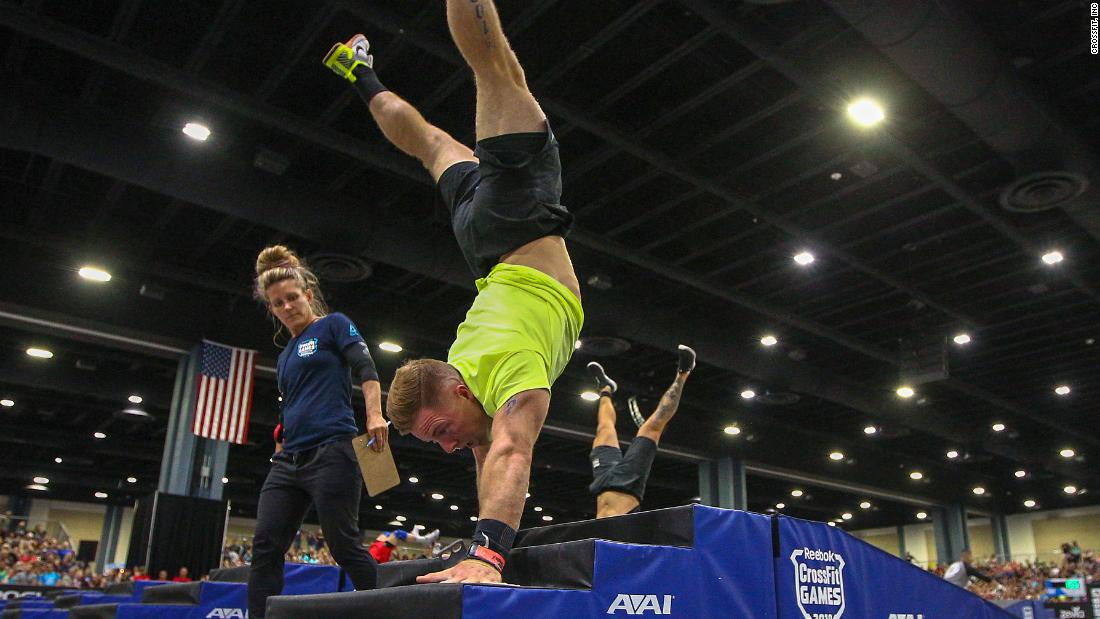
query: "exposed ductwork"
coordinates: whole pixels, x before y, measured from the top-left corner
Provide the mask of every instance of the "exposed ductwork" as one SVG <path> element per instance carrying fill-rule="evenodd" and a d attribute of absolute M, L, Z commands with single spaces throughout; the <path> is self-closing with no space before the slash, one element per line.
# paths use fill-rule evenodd
<path fill-rule="evenodd" d="M 974 132 L 1017 170 L 1017 179 L 1001 190 L 1000 202 L 1004 208 L 1019 212 L 1031 212 L 1061 207 L 1092 236 L 1100 241 L 1100 160 L 1040 97 L 1032 95 L 1013 64 L 961 8 L 946 0 L 825 0 L 826 4 Z"/>

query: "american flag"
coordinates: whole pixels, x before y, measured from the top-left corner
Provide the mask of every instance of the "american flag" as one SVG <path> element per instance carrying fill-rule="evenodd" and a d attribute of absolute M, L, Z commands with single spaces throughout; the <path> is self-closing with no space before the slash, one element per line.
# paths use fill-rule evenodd
<path fill-rule="evenodd" d="M 256 351 L 234 348 L 210 342 L 204 341 L 201 348 L 200 366 L 197 378 L 197 393 L 193 429 L 193 433 L 199 436 L 241 444 L 245 443 L 251 409 L 253 379 Z"/>

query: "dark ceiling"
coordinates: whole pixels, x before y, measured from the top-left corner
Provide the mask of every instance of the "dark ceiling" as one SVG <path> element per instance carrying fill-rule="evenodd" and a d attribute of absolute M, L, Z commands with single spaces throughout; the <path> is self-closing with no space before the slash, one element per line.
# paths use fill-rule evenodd
<path fill-rule="evenodd" d="M 513 46 L 561 142 L 566 203 L 579 221 L 570 245 L 587 307 L 583 346 L 556 385 L 548 429 L 539 440 L 526 524 L 591 516 L 587 454 L 596 406 L 577 397 L 591 385 L 583 366 L 595 357 L 649 408 L 672 379 L 677 342 L 695 346 L 701 359 L 655 465 L 645 507 L 681 504 L 698 495 L 697 461 L 726 454 L 749 461 L 749 507 L 760 511 L 782 500 L 792 515 L 827 520 L 852 511 L 851 529 L 914 522 L 918 505 L 963 501 L 976 511 L 1021 511 L 1024 497 L 1049 508 L 1096 503 L 1100 442 L 1096 412 L 1100 282 L 1098 64 L 1088 48 L 1086 2 L 913 2 L 650 0 L 501 0 L 498 4 Z M 0 118 L 0 233 L 6 246 L 0 277 L 0 396 L 16 403 L 1 410 L 0 492 L 19 493 L 35 474 L 51 477 L 50 496 L 85 499 L 101 488 L 123 503 L 155 487 L 179 350 L 205 338 L 260 350 L 268 366 L 277 353 L 270 320 L 248 292 L 254 256 L 264 245 L 282 241 L 315 260 L 332 306 L 352 316 L 368 341 L 398 340 L 406 349 L 397 355 L 374 349 L 385 384 L 404 357 L 443 356 L 474 292 L 426 173 L 387 144 L 356 97 L 319 64 L 330 44 L 361 30 L 370 37 L 382 80 L 463 142 L 473 140 L 473 84 L 447 34 L 442 2 L 44 1 L 0 2 L 3 108 Z M 421 479 L 363 504 L 363 525 L 380 528 L 397 513 L 461 535 L 476 507 L 471 459 L 399 438 L 395 451 L 404 473 Z M 249 444 L 231 448 L 227 496 L 248 516 L 266 469 L 276 403 L 270 375 L 260 372 Z M 906 401 L 895 396 L 921 346 L 950 368 Z M 844 112 L 849 100 L 866 94 L 882 101 L 887 120 L 872 129 L 855 127 Z M 140 424 L 115 417 L 129 393 L 141 393 L 156 420 Z M 74 272 L 83 264 L 100 264 L 115 276 L 105 286 L 83 281 Z M 60 328 L 73 325 L 163 345 L 160 350 Z M 179 133 L 193 119 L 210 125 L 214 135 L 200 144 Z M 45 362 L 23 354 L 32 345 L 48 346 L 57 356 Z M 795 403 L 741 399 L 745 388 Z M 1065 260 L 1048 266 L 1039 257 L 1056 248 Z M 791 260 L 801 250 L 817 257 L 805 268 Z M 962 347 L 950 340 L 964 330 L 974 339 Z M 857 509 L 874 491 L 873 510 Z"/>

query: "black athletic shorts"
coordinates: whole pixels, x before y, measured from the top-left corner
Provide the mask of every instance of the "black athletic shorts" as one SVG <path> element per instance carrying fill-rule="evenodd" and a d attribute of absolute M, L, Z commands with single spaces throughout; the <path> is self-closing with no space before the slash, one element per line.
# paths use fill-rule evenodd
<path fill-rule="evenodd" d="M 589 492 L 597 496 L 602 492 L 610 490 L 622 492 L 632 495 L 641 502 L 644 496 L 645 489 L 657 448 L 657 444 L 649 438 L 637 436 L 628 448 L 625 457 L 618 447 L 606 445 L 595 446 L 589 455 L 593 470 L 594 481 L 589 487 Z"/>
<path fill-rule="evenodd" d="M 449 167 L 440 177 L 438 187 L 451 213 L 453 230 L 467 263 L 478 278 L 485 277 L 504 255 L 538 238 L 553 235 L 566 237 L 572 228 L 573 216 L 560 204 L 561 190 L 561 168 L 558 143 L 547 123 L 547 132 L 534 134 L 506 134 L 479 141 L 474 152 L 479 162 L 459 162 Z"/>

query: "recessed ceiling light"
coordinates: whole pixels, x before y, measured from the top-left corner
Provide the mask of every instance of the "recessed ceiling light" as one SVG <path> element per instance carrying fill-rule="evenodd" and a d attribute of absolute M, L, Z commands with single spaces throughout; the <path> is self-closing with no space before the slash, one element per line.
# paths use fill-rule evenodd
<path fill-rule="evenodd" d="M 727 435 L 731 435 L 735 436 L 741 434 L 741 429 L 735 425 L 731 425 L 724 428 L 723 430 Z"/>
<path fill-rule="evenodd" d="M 206 141 L 211 134 L 210 128 L 200 123 L 192 122 L 188 122 L 183 127 L 182 132 L 189 137 L 198 141 Z"/>
<path fill-rule="evenodd" d="M 95 498 L 102 499 L 104 499 L 108 498 L 108 493 L 100 491 L 94 493 Z"/>
<path fill-rule="evenodd" d="M 229 478 L 227 477 L 223 477 L 222 476 L 221 481 L 224 484 L 228 484 L 229 482 Z"/>
<path fill-rule="evenodd" d="M 112 278 L 110 273 L 104 270 L 95 267 L 85 266 L 79 269 L 78 274 L 83 278 L 91 281 L 100 282 L 109 282 Z"/>
<path fill-rule="evenodd" d="M 896 393 L 899 397 L 904 398 L 911 398 L 915 393 L 914 389 L 909 386 L 904 385 L 896 388 Z"/>
<path fill-rule="evenodd" d="M 1041 259 L 1045 264 L 1050 265 L 1054 265 L 1059 263 L 1064 260 L 1064 255 L 1059 251 L 1055 250 L 1047 253 L 1043 255 Z"/>
<path fill-rule="evenodd" d="M 525 498 L 529 499 L 531 496 L 532 495 L 528 492 L 526 493 L 525 494 Z"/>
<path fill-rule="evenodd" d="M 836 525 L 836 523 L 831 521 L 826 523 L 828 526 L 835 527 Z"/>
<path fill-rule="evenodd" d="M 63 463 L 63 459 L 60 457 L 55 457 L 54 462 L 58 464 L 59 464 Z"/>
<path fill-rule="evenodd" d="M 419 482 L 419 481 L 418 477 L 412 476 L 411 475 L 408 479 L 409 482 L 414 484 Z"/>
<path fill-rule="evenodd" d="M 128 397 L 128 401 L 134 404 L 140 404 L 143 402 L 143 398 L 139 395 L 134 394 L 136 395 L 131 395 Z"/>
<path fill-rule="evenodd" d="M 540 506 L 536 506 L 532 509 L 536 512 L 540 512 L 544 509 Z"/>
<path fill-rule="evenodd" d="M 1074 450 L 1070 448 L 1065 448 L 1059 451 L 1059 455 L 1064 458 L 1072 458 L 1076 455 Z"/>
<path fill-rule="evenodd" d="M 846 512 L 841 515 L 842 520 L 849 520 L 853 518 L 853 514 L 851 513 Z"/>
<path fill-rule="evenodd" d="M 1068 485 L 1063 488 L 1063 492 L 1067 494 L 1076 494 L 1078 490 L 1076 486 L 1070 485 Z"/>
<path fill-rule="evenodd" d="M 449 506 L 449 509 L 452 511 L 456 511 L 460 508 L 457 505 L 453 504 Z"/>
<path fill-rule="evenodd" d="M 34 477 L 33 479 L 34 483 L 39 484 L 48 484 L 50 480 L 48 478 L 44 477 Z"/>
<path fill-rule="evenodd" d="M 927 513 L 922 511 L 923 512 L 918 512 L 916 515 L 917 519 L 922 520 L 926 519 L 928 517 Z"/>
<path fill-rule="evenodd" d="M 740 395 L 743 399 L 751 399 L 755 397 L 755 392 L 750 389 L 746 389 L 741 392 Z"/>
<path fill-rule="evenodd" d="M 953 337 L 953 341 L 959 345 L 965 345 L 971 342 L 971 336 L 966 333 L 959 333 Z"/>
<path fill-rule="evenodd" d="M 601 397 L 595 392 L 589 391 L 585 391 L 580 394 L 581 398 L 587 401 L 598 401 Z"/>
<path fill-rule="evenodd" d="M 441 500 L 445 498 L 443 494 L 437 493 L 432 493 L 430 497 L 434 500 Z"/>
<path fill-rule="evenodd" d="M 12 407 L 16 404 L 13 400 L 9 399 L 0 399 L 0 406 L 7 407 Z"/>
<path fill-rule="evenodd" d="M 878 102 L 869 98 L 861 98 L 852 102 L 847 109 L 850 118 L 858 124 L 862 126 L 869 127 L 877 124 L 885 118 L 884 110 Z"/>
<path fill-rule="evenodd" d="M 385 351 L 390 352 L 401 352 L 404 348 L 399 344 L 387 341 L 379 343 L 379 348 Z"/>
<path fill-rule="evenodd" d="M 582 346 L 582 341 L 578 339 L 578 340 L 575 341 L 575 345 L 574 346 L 575 350 L 579 350 Z"/>
<path fill-rule="evenodd" d="M 797 498 L 803 496 L 803 491 L 799 489 L 795 489 L 790 492 L 791 496 Z"/>
<path fill-rule="evenodd" d="M 960 454 L 957 450 L 950 450 L 946 452 L 946 457 L 949 459 L 954 459 L 958 458 Z"/>
<path fill-rule="evenodd" d="M 976 487 L 975 486 L 972 490 L 973 494 L 980 496 L 985 494 L 986 492 L 985 488 L 980 486 Z"/>
<path fill-rule="evenodd" d="M 866 435 L 873 435 L 878 432 L 878 428 L 873 425 L 869 425 L 864 428 L 863 431 Z"/>
<path fill-rule="evenodd" d="M 1023 502 L 1024 506 L 1028 508 L 1032 508 L 1036 507 L 1037 504 L 1035 500 L 1032 499 L 1028 499 Z"/>
<path fill-rule="evenodd" d="M 543 515 L 542 518 L 543 521 L 547 521 L 548 522 L 553 521 L 553 517 L 549 515 Z"/>
<path fill-rule="evenodd" d="M 776 337 L 772 335 L 765 335 L 760 339 L 760 343 L 764 346 L 768 346 L 768 347 L 776 345 L 778 341 Z"/>
<path fill-rule="evenodd" d="M 785 508 L 786 507 L 785 503 L 780 502 L 775 505 L 775 508 L 780 510 Z"/>
<path fill-rule="evenodd" d="M 1005 430 L 1006 428 L 1005 424 L 997 422 L 999 423 L 996 423 L 992 424 L 991 429 L 995 432 L 1000 432 Z"/>
<path fill-rule="evenodd" d="M 399 515 L 394 518 L 399 522 L 403 522 L 407 521 L 407 517 L 402 515 Z"/>
<path fill-rule="evenodd" d="M 1054 390 L 1056 394 L 1062 396 L 1067 395 L 1071 392 L 1071 388 L 1067 385 L 1059 385 Z"/>
<path fill-rule="evenodd" d="M 815 258 L 813 254 L 807 251 L 802 251 L 794 256 L 793 259 L 798 265 L 802 266 L 806 266 L 814 262 Z"/>
<path fill-rule="evenodd" d="M 919 480 L 923 479 L 923 473 L 919 471 L 914 471 L 909 474 L 910 478 L 914 480 Z"/>
<path fill-rule="evenodd" d="M 835 181 L 839 181 L 843 178 L 843 174 L 841 172 L 837 171 L 830 174 L 830 179 Z"/>
<path fill-rule="evenodd" d="M 401 522 L 397 520 L 392 520 L 387 523 L 388 525 L 395 526 L 401 526 Z"/>
<path fill-rule="evenodd" d="M 48 487 L 42 485 L 36 484 L 32 484 L 25 486 L 26 489 L 40 491 L 48 491 Z"/>
<path fill-rule="evenodd" d="M 1026 477 L 1027 474 L 1025 470 L 1018 470 L 1014 472 L 1014 476 L 1017 478 L 1022 478 Z"/>
<path fill-rule="evenodd" d="M 53 357 L 54 353 L 48 349 L 36 348 L 33 347 L 26 349 L 26 354 L 32 357 L 44 359 L 49 359 Z"/>
<path fill-rule="evenodd" d="M 834 461 L 839 461 L 844 459 L 844 454 L 838 451 L 834 451 L 829 454 L 829 458 Z"/>
<path fill-rule="evenodd" d="M 104 439 L 108 436 L 105 433 L 101 432 L 93 432 L 93 437 L 97 439 Z"/>
<path fill-rule="evenodd" d="M 864 501 L 859 504 L 860 509 L 870 509 L 872 505 L 869 501 Z"/>
<path fill-rule="evenodd" d="M 127 477 L 126 480 L 128 483 L 133 484 L 137 482 L 138 481 L 136 477 Z"/>
<path fill-rule="evenodd" d="M 471 516 L 470 515 L 469 520 L 473 522 L 477 522 L 478 521 L 478 517 L 476 516 Z"/>
<path fill-rule="evenodd" d="M 376 510 L 382 510 L 384 506 L 377 504 L 374 506 Z"/>

